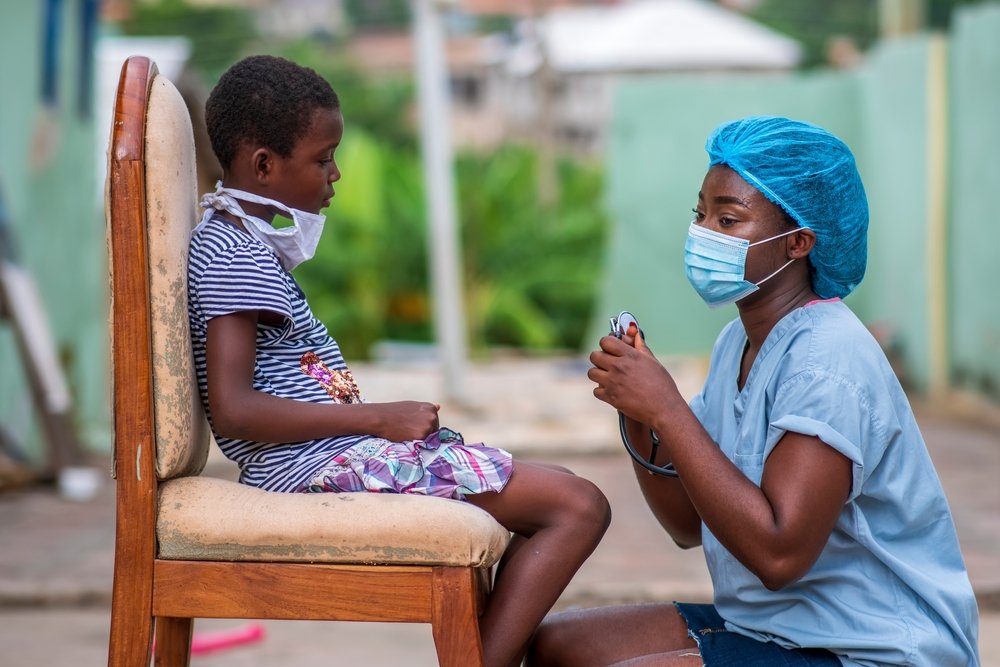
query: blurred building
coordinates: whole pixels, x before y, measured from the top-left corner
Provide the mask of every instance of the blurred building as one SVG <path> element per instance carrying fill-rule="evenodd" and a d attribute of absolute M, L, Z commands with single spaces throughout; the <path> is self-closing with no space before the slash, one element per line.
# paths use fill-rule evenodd
<path fill-rule="evenodd" d="M 594 5 L 611 5 L 618 4 L 622 0 L 458 0 L 457 4 L 466 12 L 479 15 L 501 15 L 527 17 L 540 16 L 550 10 L 563 7 Z"/>
<path fill-rule="evenodd" d="M 633 0 L 612 4 L 554 8 L 541 17 L 522 21 L 515 36 L 495 68 L 490 86 L 492 102 L 506 106 L 505 121 L 513 134 L 526 134 L 540 127 L 550 127 L 557 142 L 587 152 L 602 150 L 610 112 L 611 89 L 620 78 L 683 72 L 781 72 L 795 68 L 801 59 L 801 49 L 797 42 L 757 23 L 739 13 L 703 0 Z"/>
<path fill-rule="evenodd" d="M 502 104 L 496 104 L 489 95 L 487 88 L 494 80 L 494 72 L 500 61 L 504 48 L 497 37 L 469 33 L 450 36 L 444 46 L 452 97 L 452 132 L 456 144 L 484 148 L 494 146 L 509 137 Z M 355 33 L 346 45 L 349 57 L 356 66 L 371 76 L 408 77 L 413 76 L 415 52 L 412 33 L 405 31 L 379 31 Z"/>
<path fill-rule="evenodd" d="M 458 145 L 487 148 L 509 140 L 536 141 L 583 153 L 601 152 L 610 111 L 610 92 L 617 79 L 683 71 L 784 71 L 795 67 L 801 59 L 801 49 L 795 41 L 758 24 L 742 14 L 754 0 L 730 0 L 722 5 L 706 0 L 449 0 L 440 2 L 449 32 L 446 52 L 452 95 L 453 136 Z M 347 52 L 356 65 L 370 75 L 412 77 L 414 70 L 414 46 L 406 19 L 407 3 L 398 0 L 354 6 L 349 0 L 187 0 L 196 6 L 227 5 L 255 9 L 261 32 L 281 38 L 330 35 L 347 36 Z M 105 12 L 139 3 L 158 0 L 108 0 Z M 484 24 L 495 32 L 482 34 Z M 348 13 L 359 22 L 351 26 Z"/>
<path fill-rule="evenodd" d="M 682 72 L 780 72 L 795 68 L 801 59 L 800 44 L 731 10 L 705 0 L 516 0 L 462 0 L 453 4 L 446 50 L 452 93 L 453 134 L 459 146 L 489 147 L 508 140 L 545 141 L 583 154 L 602 151 L 610 112 L 610 95 L 615 82 L 623 77 Z M 347 48 L 358 66 L 371 74 L 409 76 L 413 70 L 413 45 L 409 32 L 361 31 L 353 35 Z M 462 16 L 507 16 L 511 30 L 487 35 L 477 33 Z"/>

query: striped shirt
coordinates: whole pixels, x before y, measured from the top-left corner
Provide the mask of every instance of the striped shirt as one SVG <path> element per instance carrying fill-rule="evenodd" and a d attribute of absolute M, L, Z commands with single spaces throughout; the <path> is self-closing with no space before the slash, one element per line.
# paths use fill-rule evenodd
<path fill-rule="evenodd" d="M 208 321 L 212 318 L 244 311 L 271 311 L 284 319 L 282 327 L 258 323 L 253 386 L 255 390 L 294 400 L 328 404 L 361 402 L 361 398 L 337 343 L 329 334 L 325 326 L 314 317 L 303 293 L 291 275 L 283 269 L 273 251 L 255 238 L 217 215 L 195 229 L 189 248 L 188 287 L 190 325 L 199 390 L 210 424 L 212 419 L 207 400 L 206 346 Z M 303 491 L 315 473 L 329 464 L 333 457 L 370 436 L 350 435 L 287 443 L 265 443 L 221 437 L 212 426 L 216 440 L 224 454 L 240 466 L 240 482 L 272 491 Z"/>

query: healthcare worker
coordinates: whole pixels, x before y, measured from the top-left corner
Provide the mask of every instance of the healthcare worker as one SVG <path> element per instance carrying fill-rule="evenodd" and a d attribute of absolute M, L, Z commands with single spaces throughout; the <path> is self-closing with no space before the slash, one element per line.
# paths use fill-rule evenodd
<path fill-rule="evenodd" d="M 868 204 L 853 156 L 844 143 L 821 127 L 780 117 L 752 117 L 721 125 L 708 140 L 709 167 L 698 196 L 683 255 L 689 282 L 710 308 L 735 303 L 739 316 L 724 328 L 715 343 L 704 388 L 688 405 L 633 326 L 621 337 L 605 336 L 591 356 L 595 396 L 623 412 L 629 437 L 643 459 L 653 451 L 651 433 L 658 435 L 654 466 L 673 465 L 678 477 L 655 474 L 636 463 L 637 480 L 652 512 L 680 547 L 703 546 L 714 589 L 714 604 L 659 603 L 569 611 L 549 617 L 534 638 L 528 666 L 684 665 L 979 666 L 977 609 L 944 493 L 903 390 L 877 342 L 842 300 L 862 281 L 867 261 Z"/>

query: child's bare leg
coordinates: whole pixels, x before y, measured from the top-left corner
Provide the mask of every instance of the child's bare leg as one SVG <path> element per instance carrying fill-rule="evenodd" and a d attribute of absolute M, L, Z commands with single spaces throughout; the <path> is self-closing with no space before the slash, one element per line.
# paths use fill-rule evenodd
<path fill-rule="evenodd" d="M 518 536 L 498 571 L 493 591 L 481 620 L 485 660 L 488 667 L 507 667 L 518 664 L 535 629 L 556 601 L 579 567 L 594 550 L 610 523 L 610 508 L 605 497 L 593 483 L 569 473 L 543 465 L 515 462 L 511 477 L 501 494 L 487 493 L 467 496 L 467 500 L 492 514 L 499 522 Z"/>
<path fill-rule="evenodd" d="M 502 575 L 503 570 L 507 563 L 527 541 L 527 539 L 515 533 L 511 539 L 501 558 L 495 567 L 495 578 L 499 579 Z M 532 462 L 532 465 L 547 468 L 568 474 L 575 474 L 570 470 L 562 466 L 555 464 L 543 462 Z"/>

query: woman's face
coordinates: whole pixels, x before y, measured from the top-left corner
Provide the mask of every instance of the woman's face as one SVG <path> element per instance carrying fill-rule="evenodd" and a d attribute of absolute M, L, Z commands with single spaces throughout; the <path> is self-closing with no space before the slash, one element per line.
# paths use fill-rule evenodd
<path fill-rule="evenodd" d="M 751 243 L 764 240 L 789 231 L 790 227 L 782 210 L 730 168 L 723 165 L 716 165 L 709 170 L 704 179 L 694 211 L 696 224 L 720 233 L 747 240 Z M 789 260 L 785 249 L 788 236 L 773 241 L 749 248 L 747 253 L 745 279 L 751 282 L 758 282 Z"/>

